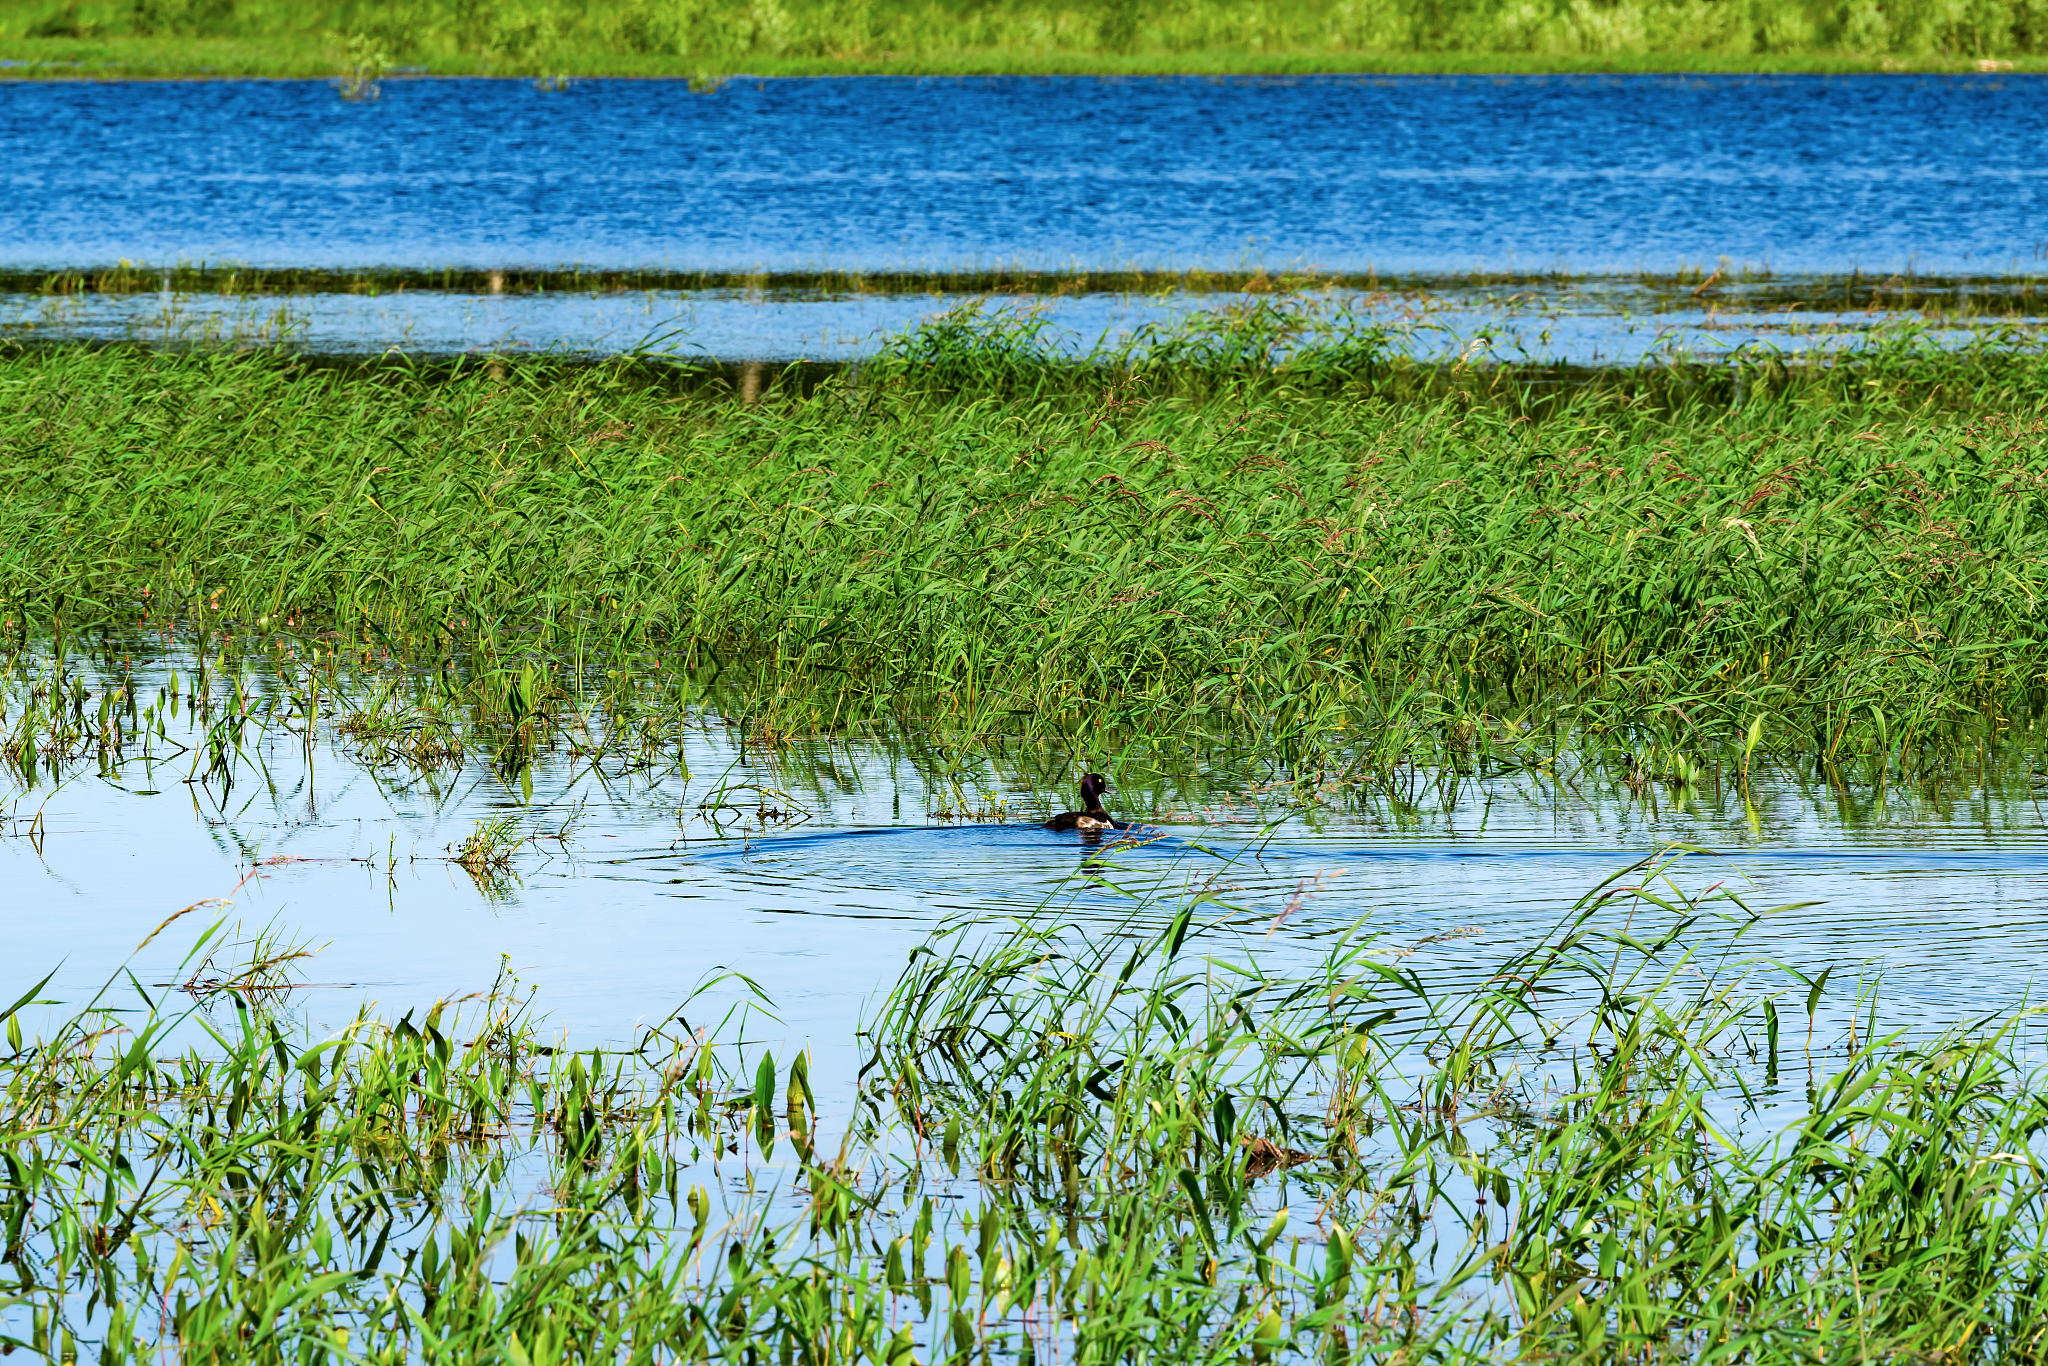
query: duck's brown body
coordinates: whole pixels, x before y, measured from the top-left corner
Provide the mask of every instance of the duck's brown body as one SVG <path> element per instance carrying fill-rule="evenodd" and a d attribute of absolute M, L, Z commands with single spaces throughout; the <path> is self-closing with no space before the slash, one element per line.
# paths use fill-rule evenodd
<path fill-rule="evenodd" d="M 1082 811 L 1062 813 L 1045 823 L 1045 828 L 1056 831 L 1102 831 L 1116 828 L 1113 820 L 1106 815 Z"/>
<path fill-rule="evenodd" d="M 1103 831 L 1118 828 L 1102 804 L 1102 794 L 1108 787 L 1107 780 L 1101 774 L 1090 773 L 1083 776 L 1081 788 L 1084 810 L 1061 813 L 1045 823 L 1045 828 L 1055 831 Z"/>

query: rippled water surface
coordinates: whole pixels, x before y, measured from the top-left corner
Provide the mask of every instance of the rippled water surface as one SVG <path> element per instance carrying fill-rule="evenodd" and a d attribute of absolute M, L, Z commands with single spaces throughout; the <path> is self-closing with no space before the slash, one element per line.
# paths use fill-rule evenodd
<path fill-rule="evenodd" d="M 567 265 L 704 270 L 1284 265 L 1410 272 L 1486 269 L 1665 270 L 1724 257 L 1781 271 L 2009 273 L 2043 268 L 2048 77 L 1868 76 L 1203 79 L 737 79 L 706 95 L 673 81 L 591 80 L 551 93 L 518 81 L 420 79 L 388 82 L 376 101 L 344 102 L 327 82 L 0 83 L 0 266 L 54 267 L 199 259 L 318 266 Z"/>
<path fill-rule="evenodd" d="M 364 764 L 333 734 L 253 736 L 231 784 L 198 781 L 189 712 L 153 749 L 103 773 L 88 764 L 0 798 L 0 872 L 15 992 L 57 966 L 53 997 L 74 1002 L 117 968 L 169 914 L 212 898 L 134 959 L 145 982 L 174 982 L 193 933 L 214 915 L 318 948 L 302 998 L 317 1022 L 339 1025 L 366 999 L 393 1013 L 486 987 L 505 963 L 540 990 L 540 1005 L 577 1038 L 615 1040 L 668 1014 L 714 969 L 741 969 L 774 998 L 783 1023 L 763 1028 L 840 1054 L 865 1003 L 892 982 L 914 947 L 950 916 L 996 925 L 1019 915 L 1108 931 L 1132 916 L 1159 921 L 1191 886 L 1209 889 L 1241 951 L 1296 961 L 1341 931 L 1366 929 L 1390 949 L 1428 943 L 1414 963 L 1449 980 L 1480 975 L 1550 932 L 1589 888 L 1674 840 L 1698 848 L 1674 866 L 1667 892 L 1734 892 L 1691 936 L 1710 953 L 1780 960 L 1812 976 L 1832 966 L 1837 1010 L 1881 972 L 1886 1021 L 1933 1029 L 2021 1003 L 2048 951 L 2048 823 L 2024 779 L 1995 791 L 1901 792 L 1762 771 L 1745 798 L 1732 780 L 1681 792 L 1631 789 L 1595 774 L 1506 773 L 1417 786 L 1411 801 L 1362 789 L 1330 789 L 1310 801 L 1260 762 L 1210 766 L 1108 760 L 1115 809 L 1140 827 L 1107 845 L 1042 830 L 1035 820 L 1069 802 L 1062 764 L 1033 769 L 935 747 L 868 739 L 748 750 L 711 714 L 685 736 L 682 767 L 650 778 L 550 760 L 531 771 L 532 793 L 480 759 L 439 774 Z M 481 884 L 447 858 L 478 819 L 513 818 L 523 841 L 504 879 Z M 1670 917 L 1638 907 L 1629 926 L 1648 937 L 1669 927 Z M 162 680 L 137 674 L 143 697 Z"/>
<path fill-rule="evenodd" d="M 38 295 L 45 272 L 202 264 L 265 269 L 733 273 L 1304 270 L 1444 281 L 1478 272 L 1570 272 L 1593 289 L 1387 294 L 1347 287 L 1344 304 L 1414 357 L 1629 363 L 1674 352 L 1709 358 L 1755 344 L 1786 351 L 1857 343 L 1869 326 L 1915 316 L 1864 308 L 1865 285 L 1764 306 L 1725 294 L 1743 271 L 1833 279 L 1943 276 L 2026 280 L 2048 269 L 2041 146 L 2048 145 L 2048 77 L 1805 77 L 737 79 L 706 94 L 674 81 L 594 80 L 547 92 L 522 81 L 415 79 L 387 82 L 378 99 L 348 101 L 327 82 L 0 82 L 0 269 L 20 292 L 0 297 L 0 336 L 284 346 L 321 353 L 644 352 L 732 360 L 851 360 L 958 299 L 919 292 L 842 295 L 611 288 L 588 292 L 185 294 Z M 1050 339 L 1075 351 L 1231 298 L 1214 294 L 1090 294 L 1084 282 L 1053 302 Z M 1676 295 L 1633 303 L 1617 272 L 1689 272 Z M 1993 312 L 2031 326 L 2041 310 L 2030 295 Z M 1718 266 L 1732 271 L 1718 293 L 1691 293 Z M 1936 317 L 1943 343 L 1971 335 Z"/>

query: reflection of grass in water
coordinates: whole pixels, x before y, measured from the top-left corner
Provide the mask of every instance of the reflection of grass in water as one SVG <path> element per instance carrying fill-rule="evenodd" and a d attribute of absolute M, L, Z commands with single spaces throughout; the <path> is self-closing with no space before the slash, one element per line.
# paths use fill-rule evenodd
<path fill-rule="evenodd" d="M 172 1341 L 187 1360 L 499 1359 L 972 1360 L 984 1350 L 1085 1360 L 1400 1359 L 1693 1353 L 1733 1341 L 1755 1356 L 1923 1356 L 1967 1340 L 1990 1356 L 2024 1353 L 2048 1191 L 2030 1151 L 2043 1100 L 2016 1053 L 2017 1016 L 1932 1039 L 1872 1038 L 1867 999 L 1810 1053 L 1776 1030 L 1777 1005 L 1813 1009 L 1797 978 L 1730 958 L 1753 908 L 1680 891 L 1644 864 L 1596 888 L 1542 946 L 1461 976 L 1355 935 L 1290 968 L 1243 952 L 1265 923 L 1208 897 L 1138 905 L 1120 934 L 955 930 L 921 948 L 868 1022 L 857 1100 L 819 1111 L 808 1055 L 778 1063 L 713 1003 L 749 983 L 715 983 L 662 1025 L 616 1047 L 571 1051 L 549 1040 L 510 984 L 389 1023 L 363 1017 L 323 1039 L 244 992 L 229 1022 L 107 992 L 32 1041 L 9 1011 L 10 1056 L 0 1059 L 0 1143 L 13 1177 L 0 1196 L 20 1285 L 5 1331 L 40 1355 L 140 1356 Z"/>
<path fill-rule="evenodd" d="M 1984 59 L 2024 67 L 2044 49 L 2038 22 L 2023 0 L 1989 0 L 1965 12 L 1925 3 L 1841 6 L 1766 0 L 1734 6 L 1686 4 L 1681 0 L 1624 0 L 1596 7 L 1535 6 L 1492 0 L 1451 7 L 1399 0 L 1369 6 L 1343 0 L 1251 7 L 1209 0 L 1179 6 L 1112 0 L 963 7 L 886 0 L 853 8 L 816 0 L 682 7 L 632 0 L 585 5 L 552 0 L 486 5 L 439 0 L 403 5 L 286 5 L 277 0 L 72 0 L 66 7 L 12 0 L 0 12 L 16 52 L 29 61 L 109 61 L 128 72 L 329 76 L 360 71 L 374 54 L 378 75 L 393 61 L 446 73 L 672 75 L 714 92 L 724 72 L 1319 72 L 1337 70 L 1779 70 L 1976 69 Z"/>
<path fill-rule="evenodd" d="M 229 297 L 203 295 L 109 294 L 101 295 L 61 292 L 11 300 L 0 317 L 0 328 L 11 341 L 31 343 L 48 338 L 125 341 L 159 348 L 268 350 L 303 345 L 311 330 L 317 301 L 254 294 Z"/>
<path fill-rule="evenodd" d="M 1308 277 L 1134 276 L 1090 275 L 1022 278 L 998 292 L 903 294 L 898 281 L 850 277 L 831 288 L 787 281 L 763 290 L 624 288 L 624 275 L 519 279 L 502 292 L 475 293 L 505 273 L 413 273 L 415 280 L 326 272 L 165 271 L 190 293 L 136 292 L 151 281 L 130 270 L 40 278 L 0 308 L 0 334 L 31 341 L 125 340 L 155 347 L 275 348 L 328 357 L 406 351 L 424 359 L 541 349 L 563 361 L 638 355 L 738 373 L 743 393 L 759 393 L 760 354 L 807 353 L 812 378 L 874 355 L 929 371 L 963 342 L 1034 374 L 1054 358 L 1089 368 L 1214 371 L 1221 364 L 1284 358 L 1299 378 L 1311 361 L 1344 361 L 1344 374 L 1377 362 L 1530 364 L 1605 357 L 1605 366 L 1729 360 L 1730 347 L 1839 352 L 1902 344 L 2024 346 L 2038 342 L 2044 301 L 2035 281 L 1794 278 L 1753 282 L 1701 277 L 1461 279 L 1389 284 Z M 879 313 L 909 326 L 895 335 L 872 330 L 864 319 Z"/>
<path fill-rule="evenodd" d="M 176 987 L 187 994 L 202 1000 L 226 993 L 245 1000 L 279 995 L 300 986 L 301 965 L 316 956 L 316 951 L 299 941 L 288 940 L 273 927 L 267 927 L 246 938 L 229 938 L 217 934 L 193 955 L 197 962 L 188 961 L 189 969 Z"/>
<path fill-rule="evenodd" d="M 44 815 L 67 789 L 104 783 L 146 795 L 183 783 L 210 805 L 241 808 L 252 782 L 275 792 L 295 767 L 322 788 L 360 776 L 443 803 L 472 788 L 565 810 L 527 834 L 537 847 L 564 848 L 585 800 L 642 792 L 659 824 L 680 821 L 683 834 L 738 835 L 840 819 L 874 774 L 903 797 L 889 820 L 1036 821 L 1073 806 L 1082 767 L 1110 769 L 1117 817 L 1167 825 L 1176 843 L 1193 823 L 1236 843 L 1281 820 L 1364 819 L 1389 830 L 1433 829 L 1475 799 L 1587 812 L 1694 810 L 1725 824 L 1788 831 L 1817 805 L 1848 827 L 1953 821 L 1959 794 L 1992 802 L 2000 823 L 2017 820 L 2038 788 L 2039 738 L 2019 726 L 1990 746 L 1946 742 L 1880 753 L 1847 741 L 1832 757 L 1806 750 L 1781 717 L 1752 716 L 1738 736 L 1716 737 L 1689 718 L 1651 708 L 1622 726 L 1596 727 L 1576 704 L 1530 707 L 1525 721 L 1490 716 L 1474 698 L 1420 694 L 1320 711 L 1283 728 L 1243 711 L 1204 718 L 979 715 L 951 710 L 959 700 L 939 691 L 872 697 L 746 669 L 666 670 L 658 657 L 590 673 L 578 689 L 573 659 L 554 674 L 450 662 L 432 672 L 398 669 L 380 647 L 317 635 L 241 642 L 181 633 L 167 642 L 154 632 L 48 639 L 0 659 L 0 758 L 21 792 L 0 795 L 0 836 L 44 848 Z M 362 716 L 404 743 L 367 740 Z M 396 844 L 369 862 L 396 865 Z"/>
<path fill-rule="evenodd" d="M 450 847 L 451 860 L 468 874 L 486 896 L 494 899 L 509 895 L 515 883 L 511 860 L 522 841 L 518 816 L 505 816 L 478 821 L 474 830 L 458 844 Z"/>
<path fill-rule="evenodd" d="M 355 758 L 373 768 L 402 762 L 418 771 L 459 766 L 466 754 L 457 719 L 451 715 L 442 699 L 406 697 L 390 686 L 373 690 L 367 700 L 351 707 L 352 698 L 339 699 L 343 712 L 334 729 Z M 308 713 L 319 703 L 313 695 L 308 694 Z"/>

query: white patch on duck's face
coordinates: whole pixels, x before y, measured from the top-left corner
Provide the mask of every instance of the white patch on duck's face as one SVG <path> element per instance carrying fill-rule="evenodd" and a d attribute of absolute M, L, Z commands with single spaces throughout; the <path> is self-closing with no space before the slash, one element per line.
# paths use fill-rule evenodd
<path fill-rule="evenodd" d="M 1081 814 L 1076 819 L 1075 828 L 1085 830 L 1108 830 L 1114 828 L 1113 820 L 1105 816 L 1098 816 L 1087 814 Z"/>

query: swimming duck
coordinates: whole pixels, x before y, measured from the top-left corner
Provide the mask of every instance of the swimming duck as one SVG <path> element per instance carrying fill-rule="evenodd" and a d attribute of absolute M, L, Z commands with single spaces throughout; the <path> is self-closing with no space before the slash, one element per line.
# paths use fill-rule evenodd
<path fill-rule="evenodd" d="M 1061 813 L 1045 823 L 1045 828 L 1056 831 L 1099 831 L 1116 829 L 1116 824 L 1102 805 L 1102 795 L 1109 785 L 1105 777 L 1097 772 L 1083 775 L 1080 785 L 1084 810 Z"/>

